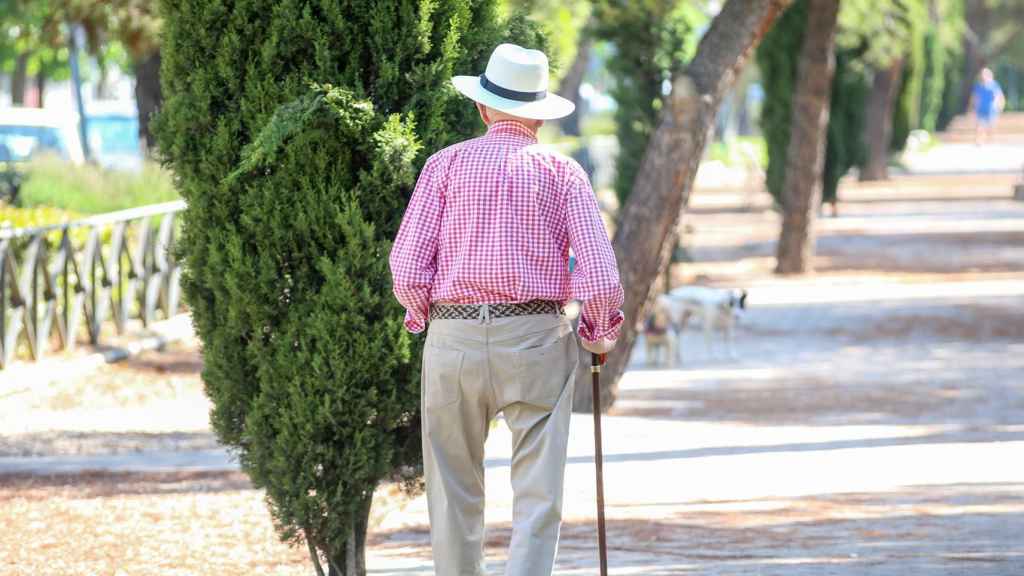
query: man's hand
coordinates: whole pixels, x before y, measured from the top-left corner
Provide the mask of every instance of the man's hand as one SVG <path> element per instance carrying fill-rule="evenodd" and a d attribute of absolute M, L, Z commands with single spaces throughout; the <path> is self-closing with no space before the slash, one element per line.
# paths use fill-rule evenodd
<path fill-rule="evenodd" d="M 612 340 L 605 338 L 592 342 L 589 342 L 581 338 L 581 344 L 584 349 L 595 354 L 605 354 L 611 351 L 615 346 L 618 340 Z"/>

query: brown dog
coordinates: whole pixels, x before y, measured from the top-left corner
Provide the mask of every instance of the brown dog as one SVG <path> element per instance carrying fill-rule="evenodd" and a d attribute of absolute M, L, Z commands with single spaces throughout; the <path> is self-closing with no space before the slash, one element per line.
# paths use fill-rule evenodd
<path fill-rule="evenodd" d="M 675 335 L 672 329 L 670 316 L 667 310 L 657 305 L 653 312 L 647 317 L 643 329 L 646 353 L 645 357 L 647 366 L 664 367 L 674 367 L 676 357 L 675 348 Z"/>

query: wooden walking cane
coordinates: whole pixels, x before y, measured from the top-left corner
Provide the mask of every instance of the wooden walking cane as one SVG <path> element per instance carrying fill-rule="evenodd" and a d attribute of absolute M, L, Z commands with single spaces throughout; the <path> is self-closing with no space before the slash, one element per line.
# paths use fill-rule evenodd
<path fill-rule="evenodd" d="M 593 393 L 592 391 L 594 423 L 597 502 L 600 570 L 600 576 L 607 576 L 607 560 L 603 481 L 603 461 L 601 427 L 601 413 L 600 390 L 599 382 L 601 367 L 607 355 L 592 353 L 592 363 L 591 368 Z"/>

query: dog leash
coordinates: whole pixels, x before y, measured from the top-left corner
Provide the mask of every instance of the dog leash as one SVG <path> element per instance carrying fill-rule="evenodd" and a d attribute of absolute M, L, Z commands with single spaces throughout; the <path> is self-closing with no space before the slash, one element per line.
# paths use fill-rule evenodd
<path fill-rule="evenodd" d="M 607 576 L 607 558 L 604 504 L 603 475 L 603 460 L 601 426 L 600 377 L 601 367 L 605 362 L 606 354 L 600 354 L 592 353 L 591 370 L 592 374 L 592 386 L 595 444 L 596 483 L 597 493 L 598 535 L 599 544 L 600 576 Z"/>

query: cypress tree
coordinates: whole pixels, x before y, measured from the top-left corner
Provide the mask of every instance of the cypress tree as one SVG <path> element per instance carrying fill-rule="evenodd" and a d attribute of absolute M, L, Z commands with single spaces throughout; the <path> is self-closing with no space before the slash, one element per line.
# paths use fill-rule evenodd
<path fill-rule="evenodd" d="M 961 114 L 965 105 L 962 101 L 962 87 L 965 62 L 965 57 L 962 51 L 953 54 L 946 62 L 944 68 L 945 72 L 944 76 L 945 82 L 942 93 L 942 104 L 936 122 L 936 131 L 944 131 L 955 117 Z"/>
<path fill-rule="evenodd" d="M 782 14 L 757 48 L 756 56 L 765 92 L 761 115 L 761 126 L 768 153 L 768 164 L 766 170 L 766 184 L 777 205 L 781 206 L 782 202 L 787 152 L 790 135 L 792 100 L 795 84 L 798 56 L 802 47 L 807 18 L 807 0 L 797 0 Z M 838 77 L 838 56 L 836 73 Z M 826 193 L 823 189 L 823 200 Z"/>
<path fill-rule="evenodd" d="M 935 132 L 942 107 L 945 84 L 945 73 L 946 63 L 950 56 L 934 30 L 929 30 L 925 36 L 925 51 L 926 59 L 920 108 L 921 112 L 921 127 L 930 132 Z"/>
<path fill-rule="evenodd" d="M 938 98 L 939 103 L 929 102 L 924 106 L 925 122 L 929 122 L 930 115 L 935 114 L 934 126 L 928 128 L 937 131 L 943 131 L 952 119 L 963 110 L 962 95 L 962 77 L 965 66 L 964 58 L 963 33 L 965 23 L 964 4 L 963 0 L 946 0 L 939 3 L 941 10 L 929 31 L 929 35 L 933 40 L 931 55 L 932 65 L 942 82 L 937 94 L 925 94 L 929 99 Z"/>
<path fill-rule="evenodd" d="M 363 550 L 372 493 L 379 482 L 392 477 L 415 485 L 420 466 L 418 361 L 421 339 L 408 337 L 402 326 L 403 311 L 392 296 L 386 257 L 418 171 L 429 152 L 481 130 L 475 110 L 449 87 L 451 74 L 481 71 L 493 47 L 504 40 L 543 48 L 537 29 L 518 17 L 501 22 L 496 0 L 374 1 L 304 0 L 163 0 L 164 30 L 162 79 L 166 101 L 155 123 L 160 151 L 188 205 L 177 250 L 184 264 L 182 287 L 203 347 L 205 388 L 213 403 L 211 422 L 220 439 L 234 450 L 255 485 L 266 490 L 268 504 L 282 539 L 307 544 L 318 573 L 323 559 L 332 574 L 365 574 Z"/>
<path fill-rule="evenodd" d="M 758 47 L 756 55 L 765 91 L 765 96 L 761 116 L 761 125 L 768 151 L 768 165 L 766 171 L 766 184 L 777 205 L 782 205 L 786 158 L 790 135 L 792 99 L 799 55 L 803 41 L 807 18 L 807 0 L 798 0 L 785 11 Z M 852 167 L 860 165 L 864 161 L 865 149 L 863 141 L 864 104 L 868 89 L 865 68 L 857 62 L 863 52 L 863 47 L 852 48 L 837 46 L 835 69 L 831 94 L 822 198 L 822 202 L 835 203 L 839 181 Z"/>
<path fill-rule="evenodd" d="M 823 187 L 823 202 L 830 203 L 835 207 L 839 182 L 852 167 L 859 166 L 865 161 L 866 149 L 863 140 L 863 128 L 865 120 L 865 104 L 869 88 L 865 69 L 856 63 L 860 51 L 836 47 L 836 68 L 832 86 Z"/>
<path fill-rule="evenodd" d="M 599 0 L 594 3 L 594 37 L 614 43 L 614 52 L 607 64 L 610 75 L 616 81 L 611 93 L 617 105 L 615 116 L 619 152 L 616 161 L 615 189 L 620 205 L 624 204 L 631 191 L 649 140 L 655 129 L 664 101 L 663 85 L 694 56 L 698 39 L 697 30 L 707 20 L 703 13 L 691 3 L 677 0 Z"/>
<path fill-rule="evenodd" d="M 893 114 L 893 127 L 890 148 L 894 151 L 902 150 L 911 131 L 921 127 L 921 101 L 925 88 L 924 84 L 927 68 L 926 34 L 929 22 L 926 8 L 922 1 L 907 1 L 904 6 L 907 23 L 909 45 L 906 50 L 901 84 Z"/>

